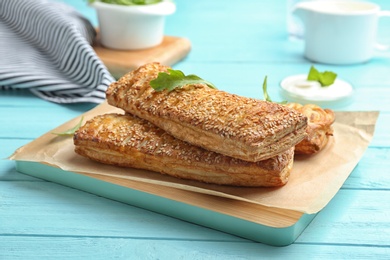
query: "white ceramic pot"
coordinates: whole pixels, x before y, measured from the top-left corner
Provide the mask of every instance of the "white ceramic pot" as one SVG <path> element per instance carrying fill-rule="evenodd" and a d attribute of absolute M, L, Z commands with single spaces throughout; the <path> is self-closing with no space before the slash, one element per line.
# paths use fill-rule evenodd
<path fill-rule="evenodd" d="M 371 59 L 373 55 L 375 47 L 379 50 L 383 50 L 390 49 L 390 45 L 382 45 L 376 44 L 376 38 L 378 27 L 378 21 L 379 17 L 390 17 L 390 11 L 381 11 L 379 5 L 370 2 L 356 1 L 305 1 L 296 5 L 294 13 L 303 20 L 305 28 L 305 56 L 311 61 L 330 64 L 351 64 L 365 62 Z"/>
<path fill-rule="evenodd" d="M 167 0 L 163 0 L 162 2 L 148 5 L 134 5 L 128 6 L 109 4 L 97 1 L 96 1 L 90 5 L 96 9 L 98 17 L 101 40 L 102 45 L 108 48 L 122 50 L 135 50 L 148 48 L 156 46 L 162 42 L 164 35 L 165 16 L 169 15 L 175 12 L 176 8 L 175 4 L 171 1 Z"/>

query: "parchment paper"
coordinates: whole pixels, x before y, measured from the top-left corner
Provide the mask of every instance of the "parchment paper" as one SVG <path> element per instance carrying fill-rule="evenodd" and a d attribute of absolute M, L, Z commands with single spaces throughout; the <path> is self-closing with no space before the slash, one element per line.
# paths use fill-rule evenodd
<path fill-rule="evenodd" d="M 319 212 L 333 197 L 338 191 L 361 158 L 373 136 L 376 122 L 379 112 L 373 111 L 366 112 L 336 112 L 336 121 L 334 125 L 334 135 L 324 150 L 313 156 L 295 156 L 292 172 L 288 182 L 285 186 L 277 188 L 248 188 L 205 184 L 194 181 L 183 180 L 149 171 L 118 167 L 101 164 L 75 154 L 72 137 L 55 136 L 51 132 L 62 132 L 72 127 L 78 123 L 81 116 L 74 119 L 56 128 L 17 150 L 9 159 L 14 160 L 39 162 L 73 172 L 105 175 L 129 179 L 140 182 L 147 182 L 155 185 L 172 187 L 211 195 L 231 198 L 271 207 L 288 209 L 310 214 Z M 96 115 L 115 112 L 123 114 L 123 111 L 104 103 L 84 114 L 84 122 Z"/>

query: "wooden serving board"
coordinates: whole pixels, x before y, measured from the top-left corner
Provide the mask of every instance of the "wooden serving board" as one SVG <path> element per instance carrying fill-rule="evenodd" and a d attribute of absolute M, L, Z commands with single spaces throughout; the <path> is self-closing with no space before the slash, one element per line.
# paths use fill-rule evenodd
<path fill-rule="evenodd" d="M 61 169 L 37 162 L 21 161 L 16 161 L 16 167 L 18 171 L 32 176 L 54 182 L 114 200 L 194 223 L 255 241 L 275 246 L 285 246 L 293 243 L 314 218 L 316 214 L 305 214 L 297 211 L 268 207 L 256 204 L 210 195 L 163 186 L 126 179 L 94 174 L 69 172 Z"/>
<path fill-rule="evenodd" d="M 118 50 L 110 49 L 105 47 L 101 44 L 99 34 L 98 34 L 93 46 L 96 53 L 103 62 L 109 71 L 115 78 L 119 78 L 128 72 L 146 63 L 153 62 L 159 62 L 165 65 L 172 65 L 184 58 L 188 54 L 191 49 L 191 44 L 189 39 L 171 36 L 164 36 L 163 42 L 159 45 L 155 47 L 146 49 L 130 51 Z"/>

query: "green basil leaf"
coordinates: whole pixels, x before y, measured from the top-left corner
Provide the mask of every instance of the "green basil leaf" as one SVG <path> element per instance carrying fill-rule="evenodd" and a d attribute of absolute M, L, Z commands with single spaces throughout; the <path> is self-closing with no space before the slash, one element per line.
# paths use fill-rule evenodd
<path fill-rule="evenodd" d="M 216 88 L 212 83 L 205 80 L 195 75 L 185 75 L 182 71 L 178 70 L 168 69 L 168 73 L 164 72 L 160 72 L 157 78 L 151 81 L 150 80 L 150 85 L 154 90 L 159 91 L 167 90 L 169 92 L 177 88 L 180 88 L 187 85 L 194 84 L 205 84 L 211 88 L 217 89 Z"/>

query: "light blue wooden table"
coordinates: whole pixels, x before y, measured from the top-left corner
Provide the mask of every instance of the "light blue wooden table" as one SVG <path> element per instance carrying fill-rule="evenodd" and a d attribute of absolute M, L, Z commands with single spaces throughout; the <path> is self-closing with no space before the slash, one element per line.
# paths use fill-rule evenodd
<path fill-rule="evenodd" d="M 339 77 L 352 83 L 356 91 L 355 102 L 336 110 L 379 110 L 380 114 L 374 138 L 360 162 L 334 198 L 316 217 L 294 244 L 286 247 L 273 247 L 248 240 L 107 199 L 57 184 L 34 178 L 17 172 L 13 161 L 0 160 L 0 259 L 76 259 L 107 259 L 111 258 L 128 259 L 338 259 L 390 259 L 390 53 L 386 53 L 365 64 L 349 66 L 335 66 L 316 64 L 319 69 L 337 71 Z M 268 75 L 270 96 L 281 100 L 278 90 L 278 84 L 285 76 L 306 73 L 312 63 L 302 58 L 303 42 L 288 40 L 286 29 L 286 1 L 222 1 L 194 1 L 176 0 L 177 12 L 166 20 L 166 34 L 189 38 L 192 43 L 192 50 L 184 60 L 176 64 L 174 68 L 198 75 L 211 81 L 221 89 L 242 95 L 262 98 L 261 84 L 264 76 Z M 16 149 L 66 121 L 94 107 L 94 104 L 59 105 L 44 101 L 25 91 L 2 91 L 0 95 L 0 158 L 6 158 Z M 62 0 L 77 8 L 97 26 L 94 10 L 86 6 L 86 1 L 74 0 L 70 1 Z M 390 10 L 390 1 L 377 1 L 383 8 Z M 390 23 L 380 25 L 389 31 Z"/>

